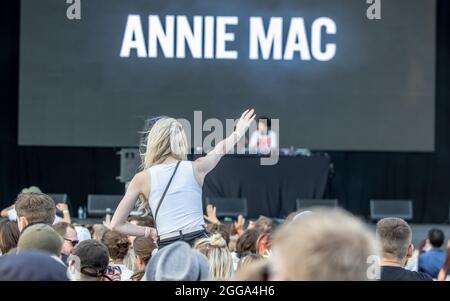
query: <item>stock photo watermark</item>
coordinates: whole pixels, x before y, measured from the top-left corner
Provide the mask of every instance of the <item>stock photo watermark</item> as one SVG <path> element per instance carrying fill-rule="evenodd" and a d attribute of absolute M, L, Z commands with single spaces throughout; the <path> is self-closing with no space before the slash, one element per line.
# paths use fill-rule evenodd
<path fill-rule="evenodd" d="M 232 136 L 240 119 L 226 119 L 225 122 L 216 118 L 203 119 L 203 111 L 194 111 L 193 122 L 186 119 L 180 118 L 175 119 L 182 125 L 185 132 L 188 145 L 188 154 L 201 155 L 209 152 L 214 149 L 217 144 L 228 137 Z M 261 155 L 260 162 L 261 165 L 274 165 L 278 163 L 279 159 L 279 151 L 278 138 L 280 134 L 280 123 L 278 119 L 264 119 L 265 124 L 270 124 L 270 129 L 266 127 L 265 131 L 261 131 L 260 124 L 257 120 L 253 120 L 245 134 L 236 141 L 236 146 L 230 151 L 221 153 L 223 155 L 229 154 L 244 155 Z M 146 132 L 151 128 L 152 124 L 158 120 L 157 118 L 148 121 Z M 267 141 L 263 148 L 258 142 L 260 137 Z M 254 140 L 258 140 L 254 143 L 250 143 Z M 220 150 L 216 150 L 219 154 Z"/>
<path fill-rule="evenodd" d="M 369 20 L 380 20 L 382 19 L 381 10 L 381 0 L 366 0 L 366 3 L 369 4 L 368 9 L 367 7 L 366 15 Z"/>
<path fill-rule="evenodd" d="M 366 262 L 368 265 L 367 272 L 366 270 L 366 275 L 368 280 L 380 280 L 381 278 L 381 261 L 380 257 L 376 255 L 373 255 L 368 257 Z"/>
<path fill-rule="evenodd" d="M 68 9 L 67 7 L 66 15 L 69 20 L 81 20 L 81 0 L 66 0 L 66 4 L 69 4 Z"/>

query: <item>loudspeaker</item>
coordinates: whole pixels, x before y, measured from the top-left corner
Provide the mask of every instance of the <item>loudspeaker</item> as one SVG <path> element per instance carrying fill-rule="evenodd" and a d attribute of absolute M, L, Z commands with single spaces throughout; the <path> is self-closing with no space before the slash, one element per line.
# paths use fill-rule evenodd
<path fill-rule="evenodd" d="M 67 194 L 51 193 L 49 193 L 48 196 L 49 196 L 54 200 L 55 204 L 64 203 L 64 204 L 68 204 L 69 202 L 69 198 Z"/>
<path fill-rule="evenodd" d="M 123 183 L 126 183 L 132 180 L 132 179 L 139 169 L 141 162 L 141 158 L 138 149 L 134 149 L 130 148 L 131 149 L 122 149 L 116 154 L 120 154 L 120 175 L 116 178 Z"/>
<path fill-rule="evenodd" d="M 316 207 L 332 207 L 334 208 L 339 206 L 339 203 L 337 199 L 297 199 L 296 201 L 297 207 L 297 211 L 300 210 L 307 208 Z"/>
<path fill-rule="evenodd" d="M 210 197 L 206 198 L 207 203 L 212 205 L 216 207 L 216 215 L 218 218 L 231 217 L 237 218 L 240 214 L 246 217 L 248 213 L 247 204 L 247 198 L 230 198 Z"/>
<path fill-rule="evenodd" d="M 116 209 L 123 196 L 121 195 L 88 195 L 87 208 L 87 215 L 93 217 L 102 217 L 109 213 L 113 213 Z"/>
<path fill-rule="evenodd" d="M 405 220 L 412 220 L 413 216 L 413 204 L 411 200 L 370 200 L 370 218 L 373 220 L 378 220 L 389 217 L 394 217 L 401 218 Z"/>

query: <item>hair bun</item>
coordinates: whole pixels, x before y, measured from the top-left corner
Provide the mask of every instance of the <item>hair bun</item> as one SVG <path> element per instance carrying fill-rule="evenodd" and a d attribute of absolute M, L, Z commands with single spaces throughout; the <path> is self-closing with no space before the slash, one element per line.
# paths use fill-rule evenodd
<path fill-rule="evenodd" d="M 226 247 L 226 242 L 224 238 L 223 238 L 221 234 L 218 233 L 213 235 L 210 238 L 210 244 L 211 246 L 221 248 Z"/>

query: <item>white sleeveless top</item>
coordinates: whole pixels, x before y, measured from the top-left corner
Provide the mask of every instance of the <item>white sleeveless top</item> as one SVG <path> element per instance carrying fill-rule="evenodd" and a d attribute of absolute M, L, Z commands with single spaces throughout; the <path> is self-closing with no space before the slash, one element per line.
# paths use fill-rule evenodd
<path fill-rule="evenodd" d="M 158 235 L 166 234 L 174 231 L 185 230 L 204 225 L 204 221 L 202 203 L 202 189 L 194 177 L 192 161 L 182 161 L 179 166 L 160 208 L 157 216 L 156 223 Z M 176 162 L 169 164 L 161 164 L 153 166 L 149 169 L 151 180 L 151 189 L 149 197 L 149 203 L 152 213 L 155 214 L 158 204 L 165 189 L 176 166 Z"/>

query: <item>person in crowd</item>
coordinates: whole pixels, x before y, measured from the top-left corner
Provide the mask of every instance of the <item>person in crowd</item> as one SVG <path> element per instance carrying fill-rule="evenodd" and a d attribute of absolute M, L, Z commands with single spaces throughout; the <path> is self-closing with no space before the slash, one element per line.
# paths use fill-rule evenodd
<path fill-rule="evenodd" d="M 219 234 L 225 239 L 227 246 L 229 245 L 230 241 L 230 235 L 228 231 L 226 226 L 222 224 L 208 224 L 207 227 L 207 231 L 211 234 Z"/>
<path fill-rule="evenodd" d="M 446 258 L 446 254 L 441 248 L 445 241 L 444 231 L 434 228 L 430 230 L 429 229 L 427 243 L 432 249 L 419 255 L 419 271 L 426 273 L 432 277 L 437 278 L 440 271 L 444 263 Z"/>
<path fill-rule="evenodd" d="M 227 138 L 217 144 L 215 148 L 205 156 L 192 162 L 187 160 L 188 144 L 184 130 L 180 122 L 172 118 L 162 117 L 157 120 L 147 135 L 146 153 L 143 159 L 144 170 L 136 175 L 130 183 L 126 193 L 115 212 L 111 224 L 112 230 L 131 236 L 146 236 L 158 241 L 159 249 L 179 240 L 183 240 L 193 245 L 197 239 L 207 237 L 202 207 L 202 187 L 205 177 L 218 163 L 223 156 L 234 148 L 236 144 L 245 134 L 254 118 L 254 110 L 247 110 L 242 115 L 236 126 L 236 130 Z M 144 204 L 149 207 L 155 220 L 156 228 L 138 226 L 127 222 L 128 214 L 133 210 L 138 199 L 144 200 Z"/>
<path fill-rule="evenodd" d="M 254 223 L 254 229 L 256 230 L 260 233 L 268 233 L 272 231 L 274 227 L 274 225 L 272 219 L 269 218 L 264 216 L 260 216 Z"/>
<path fill-rule="evenodd" d="M 233 260 L 233 268 L 235 272 L 237 270 L 238 262 L 244 257 L 251 254 L 257 254 L 257 248 L 256 244 L 260 234 L 256 229 L 252 228 L 253 229 L 248 229 L 238 236 L 236 241 L 234 250 L 231 252 Z"/>
<path fill-rule="evenodd" d="M 230 235 L 229 244 L 228 242 L 228 247 L 231 253 L 232 253 L 233 259 L 234 262 L 239 260 L 239 258 L 237 258 L 236 249 L 237 239 L 238 241 L 239 236 L 235 234 L 236 235 Z"/>
<path fill-rule="evenodd" d="M 105 232 L 102 238 L 102 242 L 108 249 L 110 257 L 110 266 L 113 270 L 117 271 L 120 276 L 120 281 L 125 281 L 130 280 L 132 275 L 133 275 L 133 271 L 129 270 L 124 263 L 124 259 L 129 250 L 130 244 L 129 240 L 127 236 L 118 232 L 109 230 L 110 231 Z"/>
<path fill-rule="evenodd" d="M 448 243 L 447 250 L 446 259 L 438 275 L 437 281 L 450 281 L 450 275 L 449 277 L 450 267 L 450 240 Z"/>
<path fill-rule="evenodd" d="M 426 248 L 427 248 L 427 239 L 424 239 L 419 242 L 419 244 L 418 248 L 414 248 L 414 250 L 412 256 L 407 258 L 407 261 L 405 265 L 405 269 L 412 271 L 419 271 L 419 258 L 420 254 L 424 253 Z"/>
<path fill-rule="evenodd" d="M 100 242 L 95 240 L 84 240 L 77 245 L 73 251 L 73 256 L 70 256 L 68 263 L 72 281 L 96 281 L 111 280 L 107 275 L 107 271 L 109 263 L 109 255 L 108 248 Z"/>
<path fill-rule="evenodd" d="M 229 280 L 233 272 L 233 260 L 230 252 L 227 246 L 225 239 L 219 234 L 215 234 L 210 237 L 198 240 L 195 244 L 193 248 L 197 250 L 208 258 L 209 264 L 209 274 L 210 280 Z"/>
<path fill-rule="evenodd" d="M 259 235 L 259 236 L 256 242 L 256 248 L 257 254 L 264 258 L 266 258 L 270 257 L 271 253 L 272 241 L 272 233 L 270 232 L 264 232 Z"/>
<path fill-rule="evenodd" d="M 244 215 L 239 215 L 236 221 L 233 223 L 227 225 L 227 231 L 230 235 L 230 237 L 232 236 L 236 236 L 237 238 L 245 232 L 245 225 L 246 219 L 242 216 Z M 250 225 L 254 225 L 252 222 L 252 221 L 249 222 L 249 226 L 251 229 Z"/>
<path fill-rule="evenodd" d="M 244 268 L 248 268 L 247 267 L 264 259 L 265 258 L 258 254 L 250 254 L 246 256 L 239 260 L 236 271 L 239 271 Z"/>
<path fill-rule="evenodd" d="M 220 220 L 216 217 L 216 207 L 210 204 L 206 208 L 206 214 L 204 217 L 208 223 L 206 228 L 208 232 L 212 234 L 217 233 L 221 234 L 223 238 L 225 238 L 227 245 L 233 256 L 235 255 L 236 248 L 236 244 L 237 240 L 241 234 L 245 232 L 244 226 L 245 224 L 245 219 L 242 214 L 238 216 L 237 220 L 233 223 L 226 225 L 221 224 Z"/>
<path fill-rule="evenodd" d="M 75 227 L 74 225 L 77 235 L 77 237 L 80 243 L 81 242 L 87 240 L 91 240 L 92 238 L 90 231 L 86 226 L 76 225 Z"/>
<path fill-rule="evenodd" d="M 143 237 L 137 237 L 133 242 L 133 247 L 138 271 L 131 276 L 132 281 L 140 281 L 143 277 L 145 273 L 145 269 L 153 254 L 157 250 L 157 246 L 151 239 Z"/>
<path fill-rule="evenodd" d="M 239 259 L 237 256 L 236 251 L 236 245 L 239 238 L 245 231 L 245 218 L 241 215 L 239 215 L 237 221 L 233 223 L 226 225 L 227 233 L 228 233 L 230 238 L 229 239 L 228 245 L 229 249 L 232 253 L 233 259 L 234 262 L 237 263 Z"/>
<path fill-rule="evenodd" d="M 72 253 L 74 249 L 79 242 L 78 236 L 75 228 L 73 225 L 63 222 L 61 222 L 54 225 L 53 224 L 53 229 L 61 236 L 64 242 L 62 246 L 61 255 L 61 260 L 66 264 L 68 264 L 67 260 L 68 258 Z"/>
<path fill-rule="evenodd" d="M 69 281 L 67 274 L 67 268 L 59 262 L 48 253 L 41 251 L 26 251 L 13 255 L 9 255 L 0 257 L 0 281 Z"/>
<path fill-rule="evenodd" d="M 16 200 L 15 205 L 15 209 L 17 212 L 17 217 L 18 227 L 21 232 L 27 227 L 31 225 L 40 223 L 50 225 L 54 224 L 56 210 L 55 203 L 48 195 L 40 193 L 25 193 L 19 194 Z"/>
<path fill-rule="evenodd" d="M 0 255 L 5 255 L 6 254 L 11 250 L 16 248 L 19 239 L 20 233 L 16 222 L 12 222 L 8 220 L 2 220 L 0 223 Z"/>
<path fill-rule="evenodd" d="M 414 249 L 412 242 L 412 231 L 407 222 L 399 218 L 384 218 L 377 223 L 376 234 L 377 238 L 380 243 L 382 248 L 381 269 L 381 281 L 432 281 L 432 277 L 427 274 L 404 269 L 408 258 L 412 256 Z"/>
<path fill-rule="evenodd" d="M 250 151 L 262 154 L 267 154 L 278 149 L 278 143 L 277 134 L 271 130 L 271 119 L 264 116 L 260 116 L 257 121 L 257 130 L 250 135 L 249 146 Z"/>
<path fill-rule="evenodd" d="M 313 214 L 284 225 L 274 234 L 272 253 L 270 260 L 269 278 L 273 280 L 304 281 L 361 281 L 374 280 L 379 277 L 379 266 L 376 264 L 372 266 L 368 264 L 368 258 L 379 257 L 379 246 L 374 236 L 359 219 L 340 209 L 317 209 Z"/>
<path fill-rule="evenodd" d="M 71 224 L 71 216 L 68 205 L 65 203 L 58 203 L 57 205 L 56 203 L 56 207 L 62 214 L 62 218 L 57 215 L 55 215 L 55 219 L 54 223 L 65 222 L 69 224 Z"/>
<path fill-rule="evenodd" d="M 186 242 L 181 241 L 177 241 L 158 251 L 150 260 L 147 266 L 144 279 L 147 281 L 204 281 L 209 279 L 209 266 L 208 259 L 198 251 L 192 249 Z"/>
<path fill-rule="evenodd" d="M 54 223 L 58 223 L 62 221 L 69 223 L 71 223 L 71 219 L 67 204 L 61 203 L 56 205 L 56 208 L 60 210 L 62 212 L 63 216 L 62 218 L 57 215 L 56 214 L 56 209 L 55 212 L 55 216 L 53 224 Z M 15 204 L 12 205 L 6 208 L 1 211 L 1 217 L 3 217 L 7 218 L 11 221 L 17 221 L 17 211 L 15 207 Z M 37 187 L 35 186 L 31 186 L 31 187 L 23 189 L 21 193 L 21 194 L 34 193 L 38 194 L 42 194 L 41 190 Z"/>
<path fill-rule="evenodd" d="M 17 219 L 17 214 L 15 208 L 15 204 L 12 204 L 12 205 L 8 207 L 3 209 L 0 213 L 1 217 L 6 218 L 7 218 L 11 221 L 16 221 Z M 20 193 L 42 193 L 41 189 L 39 187 L 35 186 L 31 186 L 29 187 L 23 188 Z"/>
<path fill-rule="evenodd" d="M 62 238 L 51 226 L 44 224 L 36 224 L 31 226 L 30 226 L 21 233 L 18 243 L 17 248 L 18 253 L 25 251 L 39 250 L 51 254 L 61 262 L 60 256 L 64 240 Z"/>
<path fill-rule="evenodd" d="M 257 248 L 256 244 L 260 234 L 256 229 L 249 229 L 244 232 L 238 239 L 236 245 L 236 253 L 238 257 L 238 258 L 242 258 L 250 254 L 256 254 L 257 252 Z"/>
<path fill-rule="evenodd" d="M 206 214 L 204 215 L 204 219 L 209 223 L 214 225 L 218 225 L 222 223 L 220 221 L 217 217 L 216 212 L 217 208 L 211 204 L 208 204 L 206 208 Z"/>
<path fill-rule="evenodd" d="M 232 278 L 232 281 L 269 281 L 271 276 L 270 272 L 270 262 L 267 260 L 254 260 L 249 258 L 254 258 L 259 255 L 253 254 L 245 257 L 244 262 L 240 264 L 238 269 Z M 247 262 L 245 258 L 249 257 L 248 261 L 253 260 L 252 262 Z"/>
<path fill-rule="evenodd" d="M 101 242 L 102 240 L 103 235 L 108 231 L 108 228 L 102 224 L 96 224 L 92 226 L 93 233 L 92 236 L 93 239 L 98 241 Z"/>
<path fill-rule="evenodd" d="M 134 240 L 137 238 L 134 236 L 128 236 L 130 243 L 130 247 L 128 252 L 124 259 L 124 263 L 128 269 L 134 272 L 135 274 L 141 271 L 136 260 L 136 255 L 134 251 Z M 155 226 L 154 221 L 152 217 L 148 215 L 144 216 L 131 216 L 128 218 L 128 222 L 135 225 L 145 227 L 150 227 L 154 228 Z"/>

